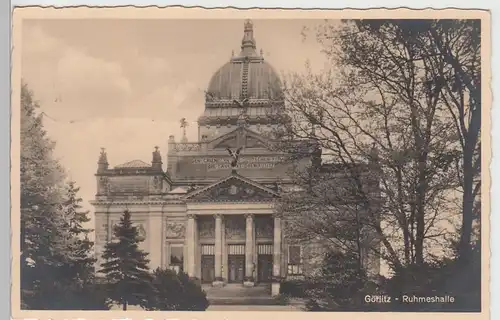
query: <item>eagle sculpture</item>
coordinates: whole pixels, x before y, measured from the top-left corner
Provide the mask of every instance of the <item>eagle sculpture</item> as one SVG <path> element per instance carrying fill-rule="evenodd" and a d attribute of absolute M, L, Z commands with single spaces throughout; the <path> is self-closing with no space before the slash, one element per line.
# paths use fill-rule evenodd
<path fill-rule="evenodd" d="M 239 158 L 240 152 L 242 149 L 242 147 L 240 147 L 234 152 L 228 147 L 226 148 L 229 154 L 233 159 L 231 162 L 231 166 L 233 169 L 236 168 Z"/>

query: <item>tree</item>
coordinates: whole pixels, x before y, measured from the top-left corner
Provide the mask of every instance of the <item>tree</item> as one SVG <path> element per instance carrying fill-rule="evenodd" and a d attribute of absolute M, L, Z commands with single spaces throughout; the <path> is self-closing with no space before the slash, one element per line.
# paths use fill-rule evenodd
<path fill-rule="evenodd" d="M 94 242 L 90 241 L 88 235 L 93 230 L 88 228 L 84 225 L 90 222 L 88 215 L 89 211 L 82 211 L 81 204 L 83 200 L 78 196 L 79 188 L 72 180 L 67 184 L 66 191 L 65 200 L 62 205 L 62 210 L 64 219 L 67 224 L 65 229 L 68 233 L 68 237 L 73 240 L 70 245 L 70 249 L 73 253 L 73 258 L 67 268 L 68 278 L 73 279 L 78 279 L 81 283 L 92 280 L 94 273 L 94 265 L 96 260 L 92 253 Z"/>
<path fill-rule="evenodd" d="M 131 216 L 129 211 L 125 210 L 119 224 L 115 226 L 113 231 L 116 239 L 106 244 L 103 256 L 104 261 L 101 265 L 100 273 L 104 274 L 107 282 L 107 290 L 110 299 L 122 305 L 124 311 L 129 304 L 136 305 L 145 306 L 149 297 L 153 294 L 152 277 L 148 265 L 149 261 L 147 258 L 148 254 L 139 249 L 138 244 L 144 240 L 139 237 L 137 228 L 132 225 Z"/>
<path fill-rule="evenodd" d="M 206 295 L 200 286 L 187 276 L 189 275 L 182 272 L 177 273 L 173 270 L 157 268 L 152 275 L 154 276 L 153 283 L 156 294 L 149 299 L 147 305 L 147 310 L 166 310 L 189 311 L 204 311 L 209 305 Z"/>
<path fill-rule="evenodd" d="M 39 107 L 27 85 L 23 83 L 21 93 L 21 253 L 21 296 L 23 309 L 105 309 L 104 299 L 95 299 L 91 250 L 93 243 L 86 238 L 90 230 L 84 228 L 83 224 L 89 221 L 86 212 L 82 212 L 80 204 L 82 200 L 77 196 L 78 191 L 73 182 L 66 183 L 64 170 L 53 156 L 54 142 L 49 139 L 43 127 L 43 113 L 39 113 Z"/>
<path fill-rule="evenodd" d="M 364 301 L 365 294 L 375 294 L 376 285 L 368 281 L 368 275 L 360 270 L 358 257 L 349 252 L 345 253 L 341 251 L 331 251 L 326 253 L 325 258 L 320 272 L 311 279 L 309 285 L 311 288 L 307 290 L 308 300 L 306 305 L 309 311 L 369 311 L 375 304 L 369 304 Z"/>
<path fill-rule="evenodd" d="M 422 264 L 433 257 L 432 249 L 440 245 L 444 251 L 449 250 L 446 238 L 453 234 L 448 221 L 459 213 L 453 191 L 458 185 L 454 160 L 459 152 L 454 126 L 441 99 L 440 86 L 428 86 L 434 77 L 431 69 L 423 59 L 425 55 L 420 48 L 420 26 L 413 21 L 378 20 L 378 22 L 346 21 L 337 26 L 327 23 L 318 30 L 318 38 L 332 67 L 320 74 L 292 75 L 285 85 L 284 129 L 276 133 L 284 137 L 283 150 L 296 153 L 296 149 L 289 147 L 291 141 L 312 141 L 328 156 L 322 156 L 325 162 L 339 167 L 339 178 L 352 190 L 364 216 L 372 218 L 356 220 L 367 233 L 375 234 L 382 244 L 379 254 L 395 271 L 411 264 Z M 373 174 L 378 181 L 378 196 L 373 194 L 373 184 L 366 182 L 365 176 Z M 341 200 L 336 206 L 339 212 L 346 209 Z M 378 245 L 368 249 L 377 253 Z M 293 229 L 295 222 L 287 224 Z M 332 229 L 324 234 L 334 234 Z M 302 218 L 310 220 L 309 215 Z"/>
<path fill-rule="evenodd" d="M 34 309 L 43 309 L 47 307 L 44 287 L 57 282 L 59 267 L 68 260 L 71 253 L 66 250 L 66 240 L 61 233 L 65 222 L 60 214 L 60 205 L 63 200 L 63 190 L 65 175 L 64 171 L 58 162 L 53 158 L 54 142 L 49 139 L 43 127 L 42 114 L 39 113 L 39 106 L 26 84 L 22 84 L 21 93 L 21 150 L 20 154 L 21 208 L 21 297 L 24 307 Z"/>
<path fill-rule="evenodd" d="M 347 173 L 342 166 L 318 164 L 307 166 L 306 170 L 298 169 L 293 171 L 294 182 L 301 190 L 295 189 L 291 192 L 284 192 L 281 197 L 276 207 L 276 211 L 285 219 L 287 228 L 286 237 L 290 239 L 299 239 L 303 242 L 310 243 L 319 242 L 324 247 L 340 250 L 351 257 L 355 257 L 359 261 L 356 265 L 360 274 L 376 270 L 369 263 L 367 254 L 370 249 L 378 251 L 378 243 L 366 226 L 377 227 L 378 221 L 371 218 L 359 201 L 363 195 L 358 196 L 357 187 L 344 177 Z M 370 200 L 371 205 L 375 205 L 376 193 Z M 369 183 L 369 177 L 363 177 L 363 183 Z"/>
<path fill-rule="evenodd" d="M 458 254 L 461 259 L 468 260 L 472 250 L 471 241 L 474 220 L 480 223 L 481 207 L 480 195 L 481 181 L 480 177 L 481 169 L 481 145 L 480 141 L 481 119 L 481 20 L 438 20 L 431 22 L 427 32 L 430 46 L 428 52 L 429 63 L 435 72 L 435 78 L 448 84 L 441 87 L 442 98 L 454 121 L 461 149 L 461 157 L 456 158 L 456 164 L 459 168 L 458 177 L 462 191 L 462 214 L 461 229 Z M 434 66 L 442 64 L 441 69 Z"/>

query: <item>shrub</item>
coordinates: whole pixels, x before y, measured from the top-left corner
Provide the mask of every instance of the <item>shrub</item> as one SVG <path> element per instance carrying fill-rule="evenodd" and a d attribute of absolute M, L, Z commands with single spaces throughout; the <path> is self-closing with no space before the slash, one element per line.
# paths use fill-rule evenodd
<path fill-rule="evenodd" d="M 177 274 L 176 272 L 168 269 L 158 269 L 153 272 L 153 285 L 155 289 L 155 294 L 149 298 L 146 307 L 149 310 L 166 310 L 189 311 L 204 311 L 209 305 L 205 292 L 201 288 L 195 280 L 189 278 L 187 274 L 181 272 Z"/>
<path fill-rule="evenodd" d="M 281 282 L 280 287 L 280 294 L 283 295 L 296 298 L 305 298 L 306 296 L 306 292 L 308 288 L 310 285 L 307 281 L 303 280 L 285 280 Z"/>

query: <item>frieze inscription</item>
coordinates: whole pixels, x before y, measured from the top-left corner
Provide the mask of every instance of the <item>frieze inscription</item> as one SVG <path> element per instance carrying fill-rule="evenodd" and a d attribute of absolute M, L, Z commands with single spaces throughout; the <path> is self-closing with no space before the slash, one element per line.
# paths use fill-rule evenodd
<path fill-rule="evenodd" d="M 286 157 L 282 156 L 243 156 L 239 158 L 236 168 L 245 169 L 270 169 L 274 168 L 277 164 L 286 160 Z M 192 163 L 197 165 L 202 164 L 206 164 L 208 172 L 209 171 L 228 169 L 231 169 L 231 164 L 232 158 L 228 157 L 226 158 L 206 157 L 201 158 L 196 158 L 192 159 Z"/>

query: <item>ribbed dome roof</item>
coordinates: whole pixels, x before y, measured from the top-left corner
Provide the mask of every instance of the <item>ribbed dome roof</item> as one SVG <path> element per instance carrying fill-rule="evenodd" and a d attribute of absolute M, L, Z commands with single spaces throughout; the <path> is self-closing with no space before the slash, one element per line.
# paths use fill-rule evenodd
<path fill-rule="evenodd" d="M 281 83 L 278 75 L 271 65 L 265 61 L 261 54 L 257 54 L 256 49 L 256 43 L 253 34 L 253 25 L 251 21 L 247 20 L 244 26 L 244 36 L 242 42 L 240 54 L 231 58 L 229 62 L 225 64 L 215 72 L 210 81 L 207 90 L 206 107 L 215 107 L 234 103 L 234 100 L 242 101 L 246 99 L 252 104 L 252 102 L 262 102 L 279 99 L 282 95 L 281 87 Z"/>

